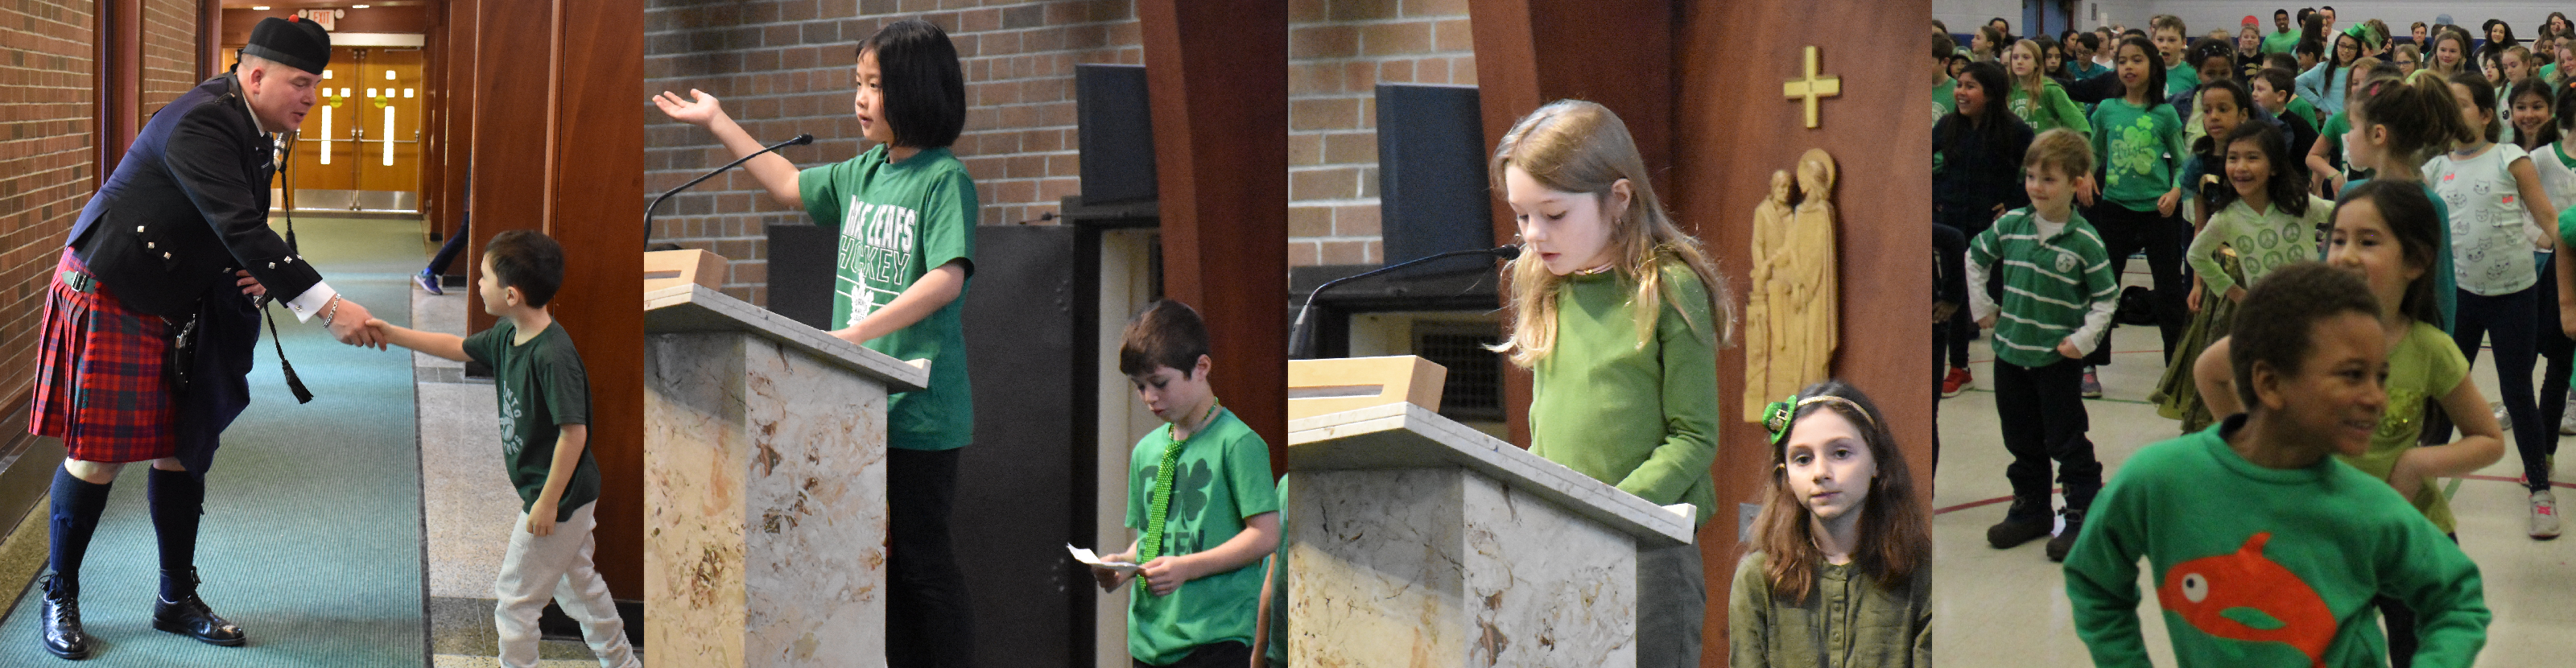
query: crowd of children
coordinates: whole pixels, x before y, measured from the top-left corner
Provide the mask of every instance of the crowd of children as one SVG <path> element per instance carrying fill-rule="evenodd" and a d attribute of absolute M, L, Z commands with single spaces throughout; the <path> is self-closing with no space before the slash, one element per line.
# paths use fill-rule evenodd
<path fill-rule="evenodd" d="M 2576 87 L 2560 66 L 2576 54 L 2576 29 L 2554 12 L 2526 43 L 2505 20 L 2486 20 L 2474 33 L 2444 17 L 2396 36 L 2380 19 L 2340 25 L 2331 7 L 2275 11 L 2267 34 L 2257 17 L 2194 41 L 2180 17 L 2155 15 L 2144 31 L 2121 28 L 2012 39 L 2006 22 L 1982 52 L 1948 53 L 1951 40 L 1936 34 L 1935 59 L 1965 62 L 1935 104 L 1935 223 L 1966 238 L 1963 276 L 1972 314 L 1936 329 L 1936 372 L 1945 398 L 1972 387 L 1966 343 L 1986 336 L 1995 352 L 1991 383 L 2014 497 L 1987 539 L 1999 550 L 2052 534 L 2046 556 L 2063 562 L 2076 625 L 2098 665 L 2146 665 L 2137 627 L 2138 559 L 2145 558 L 2182 665 L 2343 665 L 2361 663 L 2467 665 L 2484 644 L 2487 619 L 2477 567 L 2462 553 L 2443 478 L 2463 477 L 2504 458 L 2508 436 L 2522 467 L 2531 540 L 2560 534 L 2550 468 L 2559 435 L 2576 433 L 2568 386 L 2576 343 L 2576 267 L 2570 267 L 2576 209 Z M 2102 396 L 2092 367 L 2107 364 L 2111 321 L 2159 326 L 2165 367 L 2146 397 L 2184 434 L 2132 454 L 2105 485 L 2090 443 L 2083 398 Z M 2015 114 L 1997 115 L 1986 101 L 1995 74 L 1980 54 L 2001 54 Z M 2481 389 L 2468 373 L 2482 350 L 2494 351 L 2497 387 Z M 2147 285 L 2121 288 L 2127 257 L 2147 256 Z M 2059 90 L 2087 121 L 2061 124 L 2050 104 Z M 2059 54 L 2039 76 L 2021 76 L 2028 54 Z M 2051 522 L 2051 465 L 2066 505 Z"/>

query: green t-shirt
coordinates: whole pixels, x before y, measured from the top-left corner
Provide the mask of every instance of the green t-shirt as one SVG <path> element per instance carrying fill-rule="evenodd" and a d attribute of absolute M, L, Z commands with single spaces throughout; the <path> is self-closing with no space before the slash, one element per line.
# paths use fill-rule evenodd
<path fill-rule="evenodd" d="M 2201 84 L 2196 68 L 2185 65 L 2175 65 L 2168 68 L 2167 75 L 2167 89 L 2162 97 L 2169 98 L 2184 92 L 2195 89 Z"/>
<path fill-rule="evenodd" d="M 2262 54 L 2283 53 L 2293 53 L 2300 35 L 2299 31 L 2276 31 L 2265 36 L 2258 50 Z"/>
<path fill-rule="evenodd" d="M 2388 354 L 2385 409 L 2367 450 L 2357 458 L 2336 454 L 2337 458 L 2375 478 L 2386 481 L 2400 455 L 2417 446 L 2427 405 L 2436 405 L 2468 376 L 2471 366 L 2452 338 L 2435 325 L 2416 321 Z M 2439 487 L 2428 479 L 2410 502 L 2445 534 L 2456 531 L 2455 520 Z"/>
<path fill-rule="evenodd" d="M 2139 559 L 2146 558 L 2172 647 L 2179 666 L 2381 667 L 2389 664 L 2374 597 L 2396 598 L 2417 614 L 2415 666 L 2468 666 L 2485 642 L 2491 614 L 2484 604 L 2478 566 L 2388 485 L 2332 457 L 2298 469 L 2270 469 L 2245 460 L 2223 440 L 2245 424 L 2240 414 L 2206 430 L 2145 446 L 2127 460 L 2097 498 L 2063 567 L 2075 627 L 2098 667 L 2119 668 L 2149 666 L 2137 615 L 2141 601 Z"/>
<path fill-rule="evenodd" d="M 2173 107 L 2156 100 L 2143 108 L 2121 97 L 2103 100 L 2092 115 L 2092 149 L 2103 165 L 2103 200 L 2134 211 L 2154 211 L 2158 199 L 2174 188 L 2174 180 L 2191 154 L 2183 139 L 2183 122 Z"/>
<path fill-rule="evenodd" d="M 1556 345 L 1536 366 L 1528 419 L 1531 453 L 1659 505 L 1689 502 L 1697 507 L 1697 522 L 1705 524 L 1716 510 L 1712 474 L 1720 416 L 1714 326 L 1706 287 L 1686 265 L 1669 257 L 1658 263 L 1663 291 L 1652 335 L 1641 347 L 1634 301 L 1638 285 L 1615 272 L 1566 276 L 1557 289 Z"/>
<path fill-rule="evenodd" d="M 1162 553 L 1166 556 L 1193 554 L 1216 548 L 1245 530 L 1245 519 L 1279 510 L 1278 485 L 1271 471 L 1268 445 L 1230 411 L 1220 409 L 1217 416 L 1182 444 L 1166 515 Z M 1236 569 L 1189 580 L 1167 596 L 1156 596 L 1141 580 L 1132 584 L 1129 611 L 1129 650 L 1133 658 L 1150 665 L 1167 665 L 1182 659 L 1195 647 L 1229 641 L 1252 645 L 1266 563 L 1259 559 Z M 1142 437 L 1131 454 L 1125 526 L 1145 533 L 1151 490 L 1171 436 L 1169 423 Z"/>
<path fill-rule="evenodd" d="M 974 184 L 964 167 L 947 148 L 926 149 L 899 163 L 887 163 L 887 146 L 880 145 L 852 160 L 804 170 L 798 175 L 801 198 L 815 225 L 840 232 L 831 326 L 848 328 L 894 299 L 930 271 L 953 261 L 962 263 L 971 278 L 979 204 Z M 962 287 L 957 298 L 910 326 L 869 341 L 864 346 L 902 360 L 930 359 L 930 388 L 893 394 L 888 401 L 888 447 L 912 450 L 943 450 L 966 446 L 973 438 L 972 402 L 960 315 L 966 296 Z"/>
<path fill-rule="evenodd" d="M 1954 111 L 1956 107 L 1955 100 L 1955 91 L 1957 84 L 1955 79 L 1944 78 L 1933 90 L 1933 111 L 1932 122 L 1937 125 L 1940 119 Z"/>
<path fill-rule="evenodd" d="M 505 467 L 523 502 L 523 511 L 530 510 L 541 494 L 552 467 L 562 425 L 590 425 L 590 408 L 586 371 L 569 335 L 556 322 L 524 344 L 514 344 L 516 326 L 505 318 L 490 328 L 465 339 L 462 348 L 470 359 L 493 369 Z M 569 521 L 574 511 L 598 499 L 601 482 L 591 447 L 586 444 L 558 502 L 556 522 Z"/>
<path fill-rule="evenodd" d="M 2288 103 L 2283 106 L 2287 114 L 2293 115 L 2312 126 L 2318 122 L 2315 106 L 2302 97 L 2293 96 Z"/>

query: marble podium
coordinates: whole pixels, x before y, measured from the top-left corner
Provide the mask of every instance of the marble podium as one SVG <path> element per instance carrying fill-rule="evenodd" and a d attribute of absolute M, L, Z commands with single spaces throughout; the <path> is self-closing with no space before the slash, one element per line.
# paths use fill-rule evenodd
<path fill-rule="evenodd" d="M 1686 504 L 1662 507 L 1551 462 L 1414 404 L 1393 403 L 1291 421 L 1288 452 L 1289 665 L 1487 666 L 1540 665 L 1622 668 L 1634 666 L 1636 550 L 1692 542 L 1694 510 Z"/>
<path fill-rule="evenodd" d="M 923 388 L 928 382 L 927 368 L 863 348 L 700 285 L 686 283 L 645 293 L 646 365 L 645 446 L 646 642 L 656 667 L 883 666 L 887 523 L 885 465 L 887 394 Z"/>

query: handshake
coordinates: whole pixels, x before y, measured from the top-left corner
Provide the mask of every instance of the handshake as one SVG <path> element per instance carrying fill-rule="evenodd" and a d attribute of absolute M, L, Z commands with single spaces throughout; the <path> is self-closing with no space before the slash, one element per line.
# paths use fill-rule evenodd
<path fill-rule="evenodd" d="M 369 311 L 353 300 L 335 296 L 322 312 L 325 326 L 340 343 L 383 350 L 388 342 L 381 327 L 383 321 L 373 319 Z M 244 295 L 256 298 L 266 298 L 266 289 L 246 271 L 236 271 L 236 284 Z"/>

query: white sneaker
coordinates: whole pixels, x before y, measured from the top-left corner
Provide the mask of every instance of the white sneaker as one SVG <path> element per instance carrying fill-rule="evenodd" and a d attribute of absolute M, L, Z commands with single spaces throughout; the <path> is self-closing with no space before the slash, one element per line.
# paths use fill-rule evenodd
<path fill-rule="evenodd" d="M 2571 393 L 2566 405 L 2570 409 L 2563 413 L 2562 421 L 2558 428 L 2559 434 L 2563 436 L 2576 436 L 2576 393 Z"/>
<path fill-rule="evenodd" d="M 2512 429 L 2513 425 L 2509 417 L 2509 413 L 2500 402 L 2495 402 L 2490 405 L 2495 419 L 2499 424 L 2500 430 L 2509 431 Z"/>
<path fill-rule="evenodd" d="M 2529 535 L 2536 540 L 2546 540 L 2556 538 L 2560 533 L 2560 522 L 2555 513 L 2555 501 L 2551 491 L 2546 489 L 2532 492 L 2529 500 L 2530 512 Z"/>

